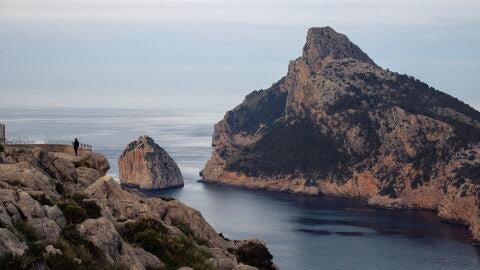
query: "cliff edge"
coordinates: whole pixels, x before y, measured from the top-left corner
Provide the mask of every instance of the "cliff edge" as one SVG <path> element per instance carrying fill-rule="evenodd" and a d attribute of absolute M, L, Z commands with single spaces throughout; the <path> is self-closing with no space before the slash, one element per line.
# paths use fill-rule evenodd
<path fill-rule="evenodd" d="M 290 62 L 287 75 L 268 89 L 255 91 L 248 95 L 243 102 L 225 115 L 224 119 L 215 125 L 213 141 L 214 150 L 201 175 L 204 180 L 238 186 L 311 194 L 330 194 L 339 196 L 363 198 L 373 205 L 392 208 L 418 208 L 435 210 L 440 217 L 469 226 L 475 239 L 480 241 L 480 113 L 466 104 L 412 77 L 383 69 L 375 64 L 371 58 L 345 36 L 328 27 L 309 29 L 302 56 Z"/>
<path fill-rule="evenodd" d="M 191 208 L 174 199 L 146 198 L 142 195 L 122 188 L 120 184 L 105 174 L 109 167 L 108 161 L 102 154 L 90 153 L 76 157 L 71 154 L 47 152 L 39 148 L 25 149 L 7 147 L 4 152 L 0 151 L 0 269 L 70 269 L 75 270 L 98 269 L 122 269 L 143 270 L 147 269 L 246 270 L 262 269 L 269 270 L 277 269 L 272 262 L 272 256 L 263 242 L 257 240 L 239 241 L 226 239 L 212 228 L 197 210 Z"/>

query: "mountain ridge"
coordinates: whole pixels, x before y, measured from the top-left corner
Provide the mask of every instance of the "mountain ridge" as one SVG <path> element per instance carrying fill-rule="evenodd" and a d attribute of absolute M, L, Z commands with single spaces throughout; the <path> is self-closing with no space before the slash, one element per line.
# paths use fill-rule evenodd
<path fill-rule="evenodd" d="M 410 76 L 400 74 L 380 68 L 358 47 L 345 36 L 336 32 L 330 27 L 309 29 L 302 56 L 290 62 L 287 75 L 267 89 L 253 92 L 247 96 L 243 102 L 225 115 L 224 119 L 216 124 L 212 141 L 215 150 L 201 173 L 203 180 L 239 186 L 312 194 L 327 194 L 349 197 L 360 197 L 375 205 L 392 208 L 419 208 L 435 210 L 443 218 L 469 225 L 476 240 L 480 239 L 480 221 L 479 217 L 480 191 L 480 113 L 468 105 Z"/>

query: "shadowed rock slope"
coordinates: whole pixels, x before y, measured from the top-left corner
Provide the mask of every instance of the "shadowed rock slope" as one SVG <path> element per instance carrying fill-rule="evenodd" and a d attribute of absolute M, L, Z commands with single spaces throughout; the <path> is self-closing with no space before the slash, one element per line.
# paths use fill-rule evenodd
<path fill-rule="evenodd" d="M 190 267 L 197 270 L 229 270 L 276 269 L 272 262 L 272 256 L 260 240 L 236 241 L 226 239 L 209 225 L 199 212 L 173 199 L 146 198 L 140 194 L 122 188 L 120 184 L 105 174 L 109 167 L 107 159 L 101 154 L 91 153 L 77 157 L 66 154 L 46 152 L 38 148 L 33 149 L 7 148 L 4 152 L 0 151 L 0 269 L 36 269 L 40 270 L 57 269 L 79 270 L 98 269 L 174 270 L 184 267 Z"/>
<path fill-rule="evenodd" d="M 251 92 L 243 102 L 225 115 L 224 119 L 215 125 L 213 140 L 214 151 L 201 174 L 204 180 L 238 186 L 312 194 L 322 193 L 348 197 L 358 197 L 368 200 L 369 204 L 392 208 L 419 208 L 435 210 L 441 218 L 469 225 L 475 240 L 480 240 L 480 113 L 461 101 L 437 90 L 410 76 L 403 75 L 380 68 L 357 46 L 344 35 L 336 32 L 330 27 L 309 29 L 302 57 L 290 62 L 287 75 L 268 89 Z"/>

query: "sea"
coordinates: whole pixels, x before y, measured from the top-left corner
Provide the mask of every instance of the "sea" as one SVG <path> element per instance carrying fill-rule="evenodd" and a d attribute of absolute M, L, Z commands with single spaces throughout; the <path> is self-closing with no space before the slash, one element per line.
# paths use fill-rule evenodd
<path fill-rule="evenodd" d="M 92 144 L 94 151 L 104 154 L 108 159 L 112 169 L 107 173 L 118 179 L 117 159 L 127 144 L 141 135 L 149 135 L 173 157 L 180 167 L 185 180 L 185 187 L 156 191 L 143 191 L 147 197 L 166 196 L 173 197 L 200 211 L 205 219 L 219 232 L 231 239 L 243 239 L 258 238 L 265 241 L 274 258 L 274 262 L 280 269 L 295 270 L 307 270 L 326 269 L 334 270 L 355 269 L 436 269 L 480 269 L 480 248 L 472 244 L 466 227 L 440 220 L 434 212 L 417 210 L 392 211 L 370 207 L 360 200 L 323 196 L 312 196 L 254 190 L 198 182 L 200 172 L 211 153 L 211 139 L 214 124 L 223 117 L 224 112 L 219 110 L 128 109 L 42 108 L 0 108 L 0 121 L 6 125 L 7 139 L 72 140 L 77 137 L 81 143 Z"/>

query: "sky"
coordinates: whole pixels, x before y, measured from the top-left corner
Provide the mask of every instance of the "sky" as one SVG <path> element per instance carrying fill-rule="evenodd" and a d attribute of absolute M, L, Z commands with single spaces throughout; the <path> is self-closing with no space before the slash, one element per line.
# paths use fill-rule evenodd
<path fill-rule="evenodd" d="M 0 0 L 0 107 L 63 107 L 212 109 L 225 110 L 230 109 L 243 100 L 244 96 L 254 90 L 267 88 L 287 73 L 288 61 L 300 57 L 307 29 L 314 26 L 329 26 L 346 35 L 359 46 L 380 66 L 395 71 L 412 75 L 434 87 L 460 99 L 480 110 L 480 90 L 477 83 L 480 72 L 480 0 L 362 0 L 156 0 Z"/>

